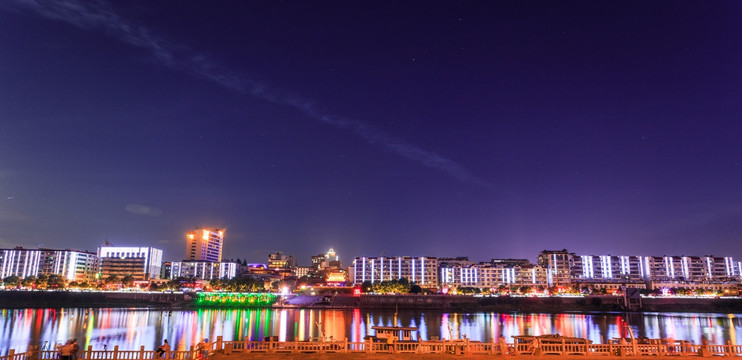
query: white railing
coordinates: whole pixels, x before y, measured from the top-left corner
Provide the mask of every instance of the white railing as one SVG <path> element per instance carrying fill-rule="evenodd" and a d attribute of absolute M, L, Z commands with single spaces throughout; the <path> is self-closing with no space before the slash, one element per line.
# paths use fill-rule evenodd
<path fill-rule="evenodd" d="M 295 341 L 291 342 L 271 341 L 251 341 L 247 338 L 240 341 L 223 341 L 221 337 L 217 337 L 217 341 L 209 344 L 205 351 L 196 351 L 193 347 L 186 351 L 169 351 L 161 356 L 157 355 L 156 351 L 145 350 L 143 346 L 138 350 L 119 350 L 117 345 L 113 350 L 93 350 L 91 346 L 75 355 L 76 360 L 207 360 L 215 352 L 230 355 L 234 353 L 402 353 L 463 355 L 478 354 L 485 354 L 498 356 L 509 355 L 611 356 L 615 357 L 634 356 L 696 356 L 700 357 L 719 356 L 742 356 L 742 345 L 697 345 L 684 342 L 669 344 L 654 343 L 650 344 L 611 344 L 541 343 L 536 346 L 529 343 L 506 344 L 504 349 L 493 339 L 489 342 L 472 341 L 468 339 L 456 340 L 406 341 L 380 342 L 369 339 L 362 342 L 350 342 L 346 339 L 329 341 Z M 37 350 L 33 345 L 29 351 L 22 353 L 16 353 L 12 350 L 4 356 L 0 356 L 0 360 L 51 360 L 60 358 L 57 350 Z"/>

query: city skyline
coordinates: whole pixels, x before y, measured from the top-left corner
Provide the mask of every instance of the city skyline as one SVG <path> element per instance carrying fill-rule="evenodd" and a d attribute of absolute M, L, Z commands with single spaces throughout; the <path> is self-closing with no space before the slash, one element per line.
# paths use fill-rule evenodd
<path fill-rule="evenodd" d="M 1 50 L 0 74 L 0 248 L 37 247 L 91 249 L 106 241 L 123 246 L 149 246 L 163 249 L 166 258 L 183 252 L 185 232 L 198 227 L 226 228 L 222 256 L 256 262 L 277 251 L 288 252 L 301 261 L 332 247 L 342 256 L 397 254 L 440 256 L 485 253 L 505 258 L 527 258 L 554 245 L 583 253 L 679 254 L 742 256 L 741 156 L 742 74 L 739 44 L 741 4 L 727 0 L 708 4 L 688 1 L 596 3 L 586 1 L 514 3 L 492 2 L 368 3 L 325 2 L 241 3 L 197 3 L 105 2 L 16 0 L 0 5 Z"/>

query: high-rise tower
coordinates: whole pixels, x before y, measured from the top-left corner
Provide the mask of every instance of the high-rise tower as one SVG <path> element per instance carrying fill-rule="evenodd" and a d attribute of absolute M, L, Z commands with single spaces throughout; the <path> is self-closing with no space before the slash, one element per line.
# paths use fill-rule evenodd
<path fill-rule="evenodd" d="M 221 262 L 222 256 L 222 252 L 224 229 L 196 229 L 186 235 L 187 242 L 185 260 L 201 260 L 215 262 Z"/>

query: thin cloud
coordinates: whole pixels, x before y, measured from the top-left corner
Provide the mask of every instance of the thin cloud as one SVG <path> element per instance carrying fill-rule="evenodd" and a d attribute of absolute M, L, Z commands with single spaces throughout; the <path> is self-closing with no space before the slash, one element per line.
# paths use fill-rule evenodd
<path fill-rule="evenodd" d="M 116 14 L 104 2 L 66 0 L 62 1 L 16 0 L 15 3 L 46 18 L 66 22 L 84 30 L 103 29 L 111 36 L 125 43 L 145 50 L 161 65 L 180 70 L 230 89 L 274 103 L 295 108 L 307 116 L 327 125 L 350 130 L 369 144 L 396 154 L 427 167 L 443 172 L 461 182 L 484 187 L 492 187 L 489 182 L 475 175 L 459 164 L 447 158 L 394 137 L 378 128 L 358 120 L 324 113 L 318 110 L 312 100 L 294 95 L 286 91 L 274 89 L 243 74 L 220 65 L 207 55 L 201 54 L 187 47 L 176 45 L 153 33 L 146 27 L 132 23 Z"/>
<path fill-rule="evenodd" d="M 130 204 L 125 207 L 125 210 L 133 214 L 140 215 L 150 216 L 154 217 L 158 216 L 162 214 L 162 210 L 154 207 L 147 206 L 135 204 Z"/>

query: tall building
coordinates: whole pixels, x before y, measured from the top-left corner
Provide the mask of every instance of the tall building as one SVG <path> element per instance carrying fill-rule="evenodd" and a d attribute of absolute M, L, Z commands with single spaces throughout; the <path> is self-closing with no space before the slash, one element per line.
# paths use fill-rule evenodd
<path fill-rule="evenodd" d="M 114 275 L 121 278 L 131 274 L 135 280 L 147 280 L 159 278 L 162 261 L 162 250 L 149 247 L 123 247 L 105 246 L 98 248 L 98 256 L 100 260 L 100 278 L 107 278 Z"/>
<path fill-rule="evenodd" d="M 93 281 L 97 272 L 98 264 L 98 257 L 94 253 L 83 251 L 67 249 L 63 250 L 49 249 L 24 249 L 20 247 L 13 249 L 0 249 L 0 278 L 11 276 L 17 276 L 24 279 L 29 276 L 50 275 L 61 275 L 65 280 L 81 282 L 86 281 Z"/>
<path fill-rule="evenodd" d="M 185 260 L 198 260 L 214 262 L 221 262 L 222 258 L 222 252 L 224 233 L 224 229 L 216 229 L 212 230 L 208 229 L 195 229 L 194 231 L 190 232 L 186 235 L 186 241 L 187 239 Z"/>

